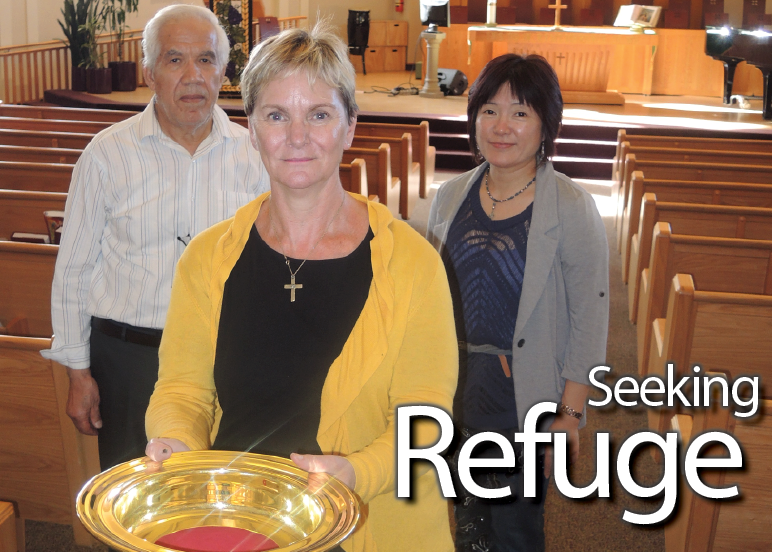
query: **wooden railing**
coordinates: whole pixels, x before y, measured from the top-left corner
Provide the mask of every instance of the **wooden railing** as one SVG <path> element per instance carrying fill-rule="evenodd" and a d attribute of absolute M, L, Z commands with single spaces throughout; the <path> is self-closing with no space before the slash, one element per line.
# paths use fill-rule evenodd
<path fill-rule="evenodd" d="M 69 48 L 66 42 L 61 40 L 5 47 L 0 48 L 0 101 L 7 103 L 22 103 L 41 99 L 46 89 L 69 89 L 71 85 L 71 64 Z M 126 31 L 124 46 L 124 60 L 138 62 L 138 84 L 143 82 L 140 62 L 142 58 L 141 45 L 142 29 Z M 100 53 L 105 62 L 117 60 L 117 46 L 114 42 L 114 34 L 106 33 L 98 36 Z"/>
<path fill-rule="evenodd" d="M 278 18 L 277 19 L 281 31 L 301 26 L 301 22 L 307 20 L 307 16 L 292 16 L 294 17 Z M 257 19 L 252 21 L 253 26 L 252 30 L 254 43 L 258 43 L 260 33 Z"/>

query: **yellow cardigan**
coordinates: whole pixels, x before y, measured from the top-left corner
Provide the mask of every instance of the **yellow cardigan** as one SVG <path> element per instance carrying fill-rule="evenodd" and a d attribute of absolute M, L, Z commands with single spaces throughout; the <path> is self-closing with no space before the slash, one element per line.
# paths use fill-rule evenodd
<path fill-rule="evenodd" d="M 457 346 L 450 295 L 443 263 L 434 248 L 403 221 L 395 220 L 387 208 L 377 203 L 367 203 L 370 225 L 375 236 L 371 243 L 373 278 L 366 303 L 338 358 L 331 365 L 322 390 L 320 424 L 316 439 L 322 451 L 347 456 L 356 472 L 356 492 L 366 505 L 359 526 L 343 546 L 346 551 L 452 551 L 447 505 L 440 493 L 435 472 L 423 463 L 416 466 L 411 501 L 395 498 L 395 407 L 402 404 L 432 404 L 450 412 L 457 381 Z M 220 419 L 213 370 L 224 284 L 244 247 L 267 193 L 239 209 L 234 217 L 216 225 L 192 239 L 178 265 L 160 351 L 159 378 L 146 415 L 147 437 L 177 438 L 193 449 L 209 449 L 216 436 Z M 436 423 L 414 424 L 416 446 L 430 446 L 439 437 Z M 356 200 L 367 202 L 362 196 L 351 194 Z"/>

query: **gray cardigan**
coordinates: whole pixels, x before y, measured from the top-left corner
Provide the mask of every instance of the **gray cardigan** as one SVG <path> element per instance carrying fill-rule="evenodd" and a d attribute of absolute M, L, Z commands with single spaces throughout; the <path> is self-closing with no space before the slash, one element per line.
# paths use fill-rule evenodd
<path fill-rule="evenodd" d="M 512 370 L 520 429 L 531 406 L 544 401 L 560 402 L 566 379 L 589 385 L 589 373 L 593 367 L 604 364 L 608 329 L 609 297 L 608 245 L 604 225 L 591 196 L 563 174 L 554 172 L 552 164 L 548 162 L 537 170 L 532 217 L 528 238 L 525 273 L 512 347 Z M 427 238 L 441 254 L 452 222 L 473 184 L 487 168 L 487 162 L 477 168 L 448 181 L 440 187 L 432 204 L 427 227 Z"/>

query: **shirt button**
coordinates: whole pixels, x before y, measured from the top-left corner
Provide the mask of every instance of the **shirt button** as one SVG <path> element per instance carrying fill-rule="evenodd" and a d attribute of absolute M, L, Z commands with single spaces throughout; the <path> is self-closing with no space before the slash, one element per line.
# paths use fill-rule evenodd
<path fill-rule="evenodd" d="M 524 346 L 525 341 L 524 339 L 520 339 L 517 344 L 518 347 L 521 348 Z"/>
<path fill-rule="evenodd" d="M 599 294 L 599 295 L 601 298 L 605 296 L 605 293 L 601 291 Z"/>

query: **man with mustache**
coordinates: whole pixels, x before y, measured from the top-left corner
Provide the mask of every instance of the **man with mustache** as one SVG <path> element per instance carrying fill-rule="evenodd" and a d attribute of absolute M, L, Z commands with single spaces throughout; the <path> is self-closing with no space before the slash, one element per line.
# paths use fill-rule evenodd
<path fill-rule="evenodd" d="M 43 356 L 67 365 L 70 382 L 67 412 L 80 432 L 99 436 L 101 469 L 144 455 L 146 443 L 144 417 L 158 374 L 158 349 L 170 298 L 174 267 L 191 238 L 210 226 L 234 215 L 236 209 L 268 189 L 268 176 L 257 152 L 252 151 L 247 130 L 229 120 L 224 111 L 215 105 L 230 51 L 228 38 L 211 10 L 188 5 L 173 5 L 159 11 L 147 25 L 143 34 L 144 77 L 155 96 L 143 112 L 99 133 L 87 147 L 75 167 L 67 201 L 64 229 L 55 271 L 52 294 L 52 321 L 55 335 L 51 349 L 42 352 Z"/>

